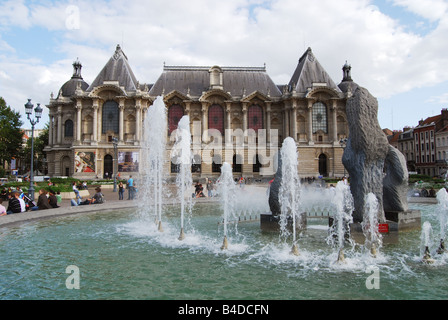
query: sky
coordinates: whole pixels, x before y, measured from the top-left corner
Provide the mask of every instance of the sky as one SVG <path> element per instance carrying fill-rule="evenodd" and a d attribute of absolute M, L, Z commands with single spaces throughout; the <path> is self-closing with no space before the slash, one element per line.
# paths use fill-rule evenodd
<path fill-rule="evenodd" d="M 435 115 L 448 106 L 448 0 L 226 0 L 136 0 L 58 1 L 42 0 L 38 1 L 0 0 L 0 94 L 10 106 L 21 113 L 24 127 L 31 128 L 25 114 L 24 104 L 31 98 L 34 104 L 48 105 L 51 93 L 57 94 L 61 86 L 73 75 L 72 63 L 78 58 L 82 64 L 82 76 L 87 83 L 91 83 L 113 54 L 117 45 L 121 45 L 137 78 L 140 83 L 154 83 L 163 71 L 163 65 L 222 66 L 266 66 L 267 72 L 276 84 L 288 84 L 302 54 L 310 47 L 318 60 L 336 83 L 342 81 L 342 67 L 346 61 L 352 66 L 352 79 L 377 98 L 379 103 L 378 120 L 381 127 L 399 131 L 406 126 L 417 126 L 419 120 Z M 43 128 L 48 119 L 48 109 L 44 107 L 43 117 L 35 128 Z"/>

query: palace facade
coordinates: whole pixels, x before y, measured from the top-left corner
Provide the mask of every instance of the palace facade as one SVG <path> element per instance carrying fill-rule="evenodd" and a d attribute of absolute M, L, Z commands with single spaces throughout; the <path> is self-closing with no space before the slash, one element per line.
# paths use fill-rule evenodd
<path fill-rule="evenodd" d="M 138 176 L 140 170 L 141 148 L 145 139 L 145 121 L 148 111 L 157 97 L 162 96 L 167 109 L 167 155 L 173 144 L 172 135 L 182 115 L 189 115 L 193 135 L 194 153 L 192 169 L 194 178 L 219 176 L 221 162 L 232 162 L 234 175 L 254 178 L 273 177 L 273 158 L 285 137 L 291 137 L 296 141 L 299 158 L 299 172 L 303 178 L 316 176 L 342 177 L 345 172 L 341 161 L 344 145 L 339 142 L 348 136 L 348 127 L 346 113 L 346 102 L 358 85 L 351 80 L 350 67 L 347 63 L 343 66 L 343 79 L 337 86 L 318 61 L 310 48 L 301 56 L 288 84 L 279 85 L 274 83 L 266 71 L 266 67 L 228 67 L 164 66 L 162 73 L 154 84 L 141 83 L 136 79 L 124 51 L 118 45 L 115 52 L 91 84 L 84 81 L 81 74 L 81 62 L 73 62 L 73 76 L 61 88 L 56 97 L 52 93 L 49 105 L 49 144 L 46 148 L 49 176 L 71 176 L 81 179 L 89 179 L 109 177 L 119 173 L 122 179 L 131 175 Z M 168 157 L 165 166 L 167 174 L 175 175 L 177 168 Z"/>

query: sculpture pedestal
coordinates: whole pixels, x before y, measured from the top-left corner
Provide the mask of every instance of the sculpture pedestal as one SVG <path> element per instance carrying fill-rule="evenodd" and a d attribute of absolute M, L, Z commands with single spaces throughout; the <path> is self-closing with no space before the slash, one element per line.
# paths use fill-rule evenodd
<path fill-rule="evenodd" d="M 385 212 L 386 219 L 397 223 L 397 231 L 421 230 L 421 212 L 418 210 L 408 210 L 406 211 L 393 211 Z"/>
<path fill-rule="evenodd" d="M 275 216 L 270 213 L 260 214 L 260 227 L 263 232 L 280 232 L 280 216 Z M 307 216 L 305 212 L 300 214 L 300 218 L 296 220 L 296 231 L 301 231 L 306 229 L 307 221 Z M 287 226 L 288 230 L 292 231 L 293 225 L 293 218 L 288 218 Z"/>
<path fill-rule="evenodd" d="M 409 211 L 393 212 L 385 212 L 386 222 L 379 224 L 379 230 L 382 235 L 382 242 L 386 244 L 389 243 L 399 243 L 399 233 L 414 230 L 421 230 L 421 212 L 417 210 L 407 210 Z M 360 244 L 364 244 L 365 238 L 362 229 L 361 223 L 358 222 L 350 224 L 350 232 L 352 239 L 356 242 Z"/>

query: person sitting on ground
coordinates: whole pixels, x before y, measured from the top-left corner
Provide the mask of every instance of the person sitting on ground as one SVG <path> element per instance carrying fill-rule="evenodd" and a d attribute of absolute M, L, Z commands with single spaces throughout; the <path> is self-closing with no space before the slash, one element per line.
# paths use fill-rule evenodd
<path fill-rule="evenodd" d="M 57 199 L 57 204 L 59 207 L 62 203 L 62 197 L 60 191 L 57 191 L 56 197 Z"/>
<path fill-rule="evenodd" d="M 6 209 L 2 204 L 3 200 L 0 196 L 0 216 L 8 215 L 7 214 Z"/>
<path fill-rule="evenodd" d="M 47 191 L 44 189 L 40 189 L 39 191 L 39 195 L 37 203 L 37 206 L 32 208 L 32 210 L 41 210 L 50 209 L 52 208 L 49 202 L 47 195 Z"/>
<path fill-rule="evenodd" d="M 203 189 L 202 184 L 199 183 L 199 180 L 195 186 L 195 194 L 196 198 L 203 197 L 204 197 L 203 193 Z"/>
<path fill-rule="evenodd" d="M 99 187 L 95 188 L 96 193 L 95 194 L 91 200 L 91 203 L 99 204 L 104 202 L 104 196 L 101 191 L 101 189 L 102 188 Z"/>
<path fill-rule="evenodd" d="M 9 197 L 9 202 L 7 210 L 7 214 L 21 213 L 21 204 L 18 198 L 19 198 L 19 193 L 14 190 L 10 192 Z"/>
<path fill-rule="evenodd" d="M 23 193 L 21 194 L 20 192 L 16 191 L 16 195 L 18 200 L 19 200 L 21 208 L 21 212 L 26 212 L 26 204 L 23 198 Z"/>
<path fill-rule="evenodd" d="M 48 199 L 49 203 L 52 208 L 57 208 L 59 207 L 57 198 L 54 191 L 52 190 L 49 191 L 49 195 Z"/>
<path fill-rule="evenodd" d="M 79 199 L 77 198 L 81 199 L 81 197 L 78 189 L 76 185 L 76 182 L 73 182 L 72 187 L 72 189 L 76 196 L 76 199 Z"/>
<path fill-rule="evenodd" d="M 101 191 L 101 188 L 97 186 L 95 195 L 91 198 L 89 198 L 84 201 L 76 201 L 72 199 L 71 201 L 71 205 L 73 206 L 84 205 L 96 204 L 100 204 L 104 202 L 104 196 Z"/>

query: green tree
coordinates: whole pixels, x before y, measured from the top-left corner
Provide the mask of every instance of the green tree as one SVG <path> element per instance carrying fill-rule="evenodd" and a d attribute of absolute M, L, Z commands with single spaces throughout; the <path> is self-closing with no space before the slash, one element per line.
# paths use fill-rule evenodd
<path fill-rule="evenodd" d="M 12 158 L 18 158 L 21 153 L 23 133 L 21 129 L 23 123 L 19 112 L 15 111 L 9 106 L 7 106 L 6 101 L 0 96 L 0 164 L 4 166 L 5 162 L 10 163 Z"/>
<path fill-rule="evenodd" d="M 34 172 L 38 171 L 44 173 L 45 173 L 45 168 L 46 164 L 44 163 L 44 159 L 46 159 L 46 152 L 44 152 L 44 148 L 48 145 L 49 133 L 49 123 L 47 122 L 42 132 L 38 136 L 34 135 L 34 161 L 33 166 Z M 21 156 L 22 162 L 25 165 L 26 171 L 30 170 L 31 148 L 31 139 L 28 139 L 26 143 L 21 152 Z"/>

